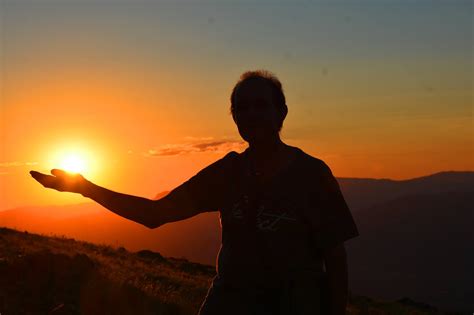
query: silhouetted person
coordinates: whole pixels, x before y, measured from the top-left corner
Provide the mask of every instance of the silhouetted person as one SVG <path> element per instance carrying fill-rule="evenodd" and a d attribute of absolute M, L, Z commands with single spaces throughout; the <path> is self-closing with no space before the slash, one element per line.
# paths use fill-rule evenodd
<path fill-rule="evenodd" d="M 348 290 L 347 262 L 344 241 L 360 235 L 336 180 L 327 164 L 295 147 L 283 143 L 279 134 L 288 110 L 280 81 L 267 70 L 245 72 L 233 89 L 231 97 L 231 112 L 241 137 L 250 144 L 242 154 L 232 151 L 202 170 L 159 200 L 154 200 L 118 193 L 94 184 L 79 174 L 72 175 L 54 168 L 51 172 L 54 176 L 31 171 L 31 175 L 44 186 L 62 191 L 76 192 L 94 200 L 115 213 L 153 229 L 167 223 L 189 218 L 203 212 L 219 211 L 222 230 L 222 243 L 217 260 L 217 273 L 200 309 L 199 315 L 230 314 L 293 314 L 303 315 L 332 314 L 336 315 L 345 314 Z"/>

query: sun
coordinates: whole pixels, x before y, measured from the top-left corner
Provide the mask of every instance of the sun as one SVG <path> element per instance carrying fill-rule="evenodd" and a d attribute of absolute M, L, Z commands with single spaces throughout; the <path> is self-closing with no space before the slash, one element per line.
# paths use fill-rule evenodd
<path fill-rule="evenodd" d="M 62 157 L 58 166 L 58 168 L 59 168 L 72 173 L 82 173 L 87 170 L 87 162 L 85 158 L 85 157 L 78 153 L 70 153 Z"/>
<path fill-rule="evenodd" d="M 83 175 L 85 173 L 89 174 L 91 170 L 91 165 L 93 160 L 90 157 L 89 151 L 83 147 L 79 146 L 71 146 L 67 147 L 64 147 L 57 149 L 51 158 L 52 168 L 61 169 L 71 173 L 79 173 Z"/>
<path fill-rule="evenodd" d="M 84 140 L 68 134 L 59 139 L 52 139 L 49 144 L 42 146 L 44 154 L 44 168 L 41 170 L 48 173 L 53 169 L 60 169 L 73 174 L 80 174 L 90 180 L 99 180 L 106 174 L 106 170 L 117 161 L 110 158 L 105 158 L 107 156 L 106 148 L 108 148 L 107 143 L 95 143 L 94 140 Z"/>

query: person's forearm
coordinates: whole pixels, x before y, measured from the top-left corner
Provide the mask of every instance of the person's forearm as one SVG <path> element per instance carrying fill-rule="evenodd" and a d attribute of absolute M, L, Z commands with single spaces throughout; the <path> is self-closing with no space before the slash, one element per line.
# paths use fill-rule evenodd
<path fill-rule="evenodd" d="M 97 185 L 89 181 L 87 181 L 83 186 L 80 193 L 85 197 L 87 197 L 95 201 L 111 211 L 121 216 L 151 228 L 155 227 L 153 220 L 154 209 L 155 207 L 153 200 L 141 197 L 118 193 Z"/>
<path fill-rule="evenodd" d="M 348 281 L 347 262 L 344 249 L 340 249 L 331 255 L 328 255 L 325 261 L 327 276 L 328 276 L 329 294 L 329 304 L 331 315 L 346 315 L 346 309 L 348 293 Z"/>

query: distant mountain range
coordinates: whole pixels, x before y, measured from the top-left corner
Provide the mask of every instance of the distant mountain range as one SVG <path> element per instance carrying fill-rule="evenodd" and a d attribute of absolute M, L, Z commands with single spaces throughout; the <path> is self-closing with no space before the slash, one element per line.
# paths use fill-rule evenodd
<path fill-rule="evenodd" d="M 349 287 L 356 294 L 392 299 L 407 296 L 439 307 L 447 311 L 454 310 L 472 312 L 474 305 L 471 301 L 474 294 L 472 283 L 474 259 L 474 235 L 472 227 L 474 220 L 474 172 L 447 171 L 408 180 L 375 179 L 365 178 L 336 178 L 358 226 L 360 236 L 345 243 L 348 252 L 349 266 Z M 76 205 L 14 208 L 0 212 L 0 225 L 38 233 L 64 235 L 97 243 L 106 243 L 134 250 L 147 248 L 167 256 L 180 257 L 207 264 L 214 264 L 221 240 L 218 213 L 205 213 L 186 220 L 165 225 L 155 230 L 151 230 L 117 215 L 94 203 L 85 203 Z M 154 199 L 161 198 L 169 192 L 160 192 Z"/>
<path fill-rule="evenodd" d="M 402 196 L 420 194 L 433 194 L 454 191 L 472 191 L 474 188 L 474 172 L 470 171 L 463 172 L 457 171 L 448 171 L 444 172 L 439 172 L 431 175 L 405 180 L 377 179 L 363 178 L 337 178 L 339 184 L 346 200 L 352 211 L 355 212 L 362 208 L 366 208 L 392 200 Z"/>
<path fill-rule="evenodd" d="M 399 297 L 401 292 L 420 301 L 426 302 L 446 310 L 462 310 L 466 312 L 474 310 L 474 287 L 471 282 L 474 277 L 474 234 L 473 230 L 474 216 L 474 190 L 405 195 L 355 212 L 354 216 L 360 232 L 360 236 L 346 242 L 349 264 L 350 287 L 358 294 L 390 299 Z"/>

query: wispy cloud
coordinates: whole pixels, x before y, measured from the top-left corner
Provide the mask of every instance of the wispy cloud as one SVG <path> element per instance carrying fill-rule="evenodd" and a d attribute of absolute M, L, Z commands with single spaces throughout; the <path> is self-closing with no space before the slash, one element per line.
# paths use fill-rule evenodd
<path fill-rule="evenodd" d="M 13 161 L 11 162 L 0 162 L 0 168 L 6 168 L 17 167 L 34 165 L 40 164 L 37 162 L 27 162 L 17 161 Z M 4 169 L 0 169 L 0 176 L 3 175 L 10 174 L 10 172 L 8 172 Z"/>
<path fill-rule="evenodd" d="M 156 148 L 152 148 L 142 154 L 147 157 L 168 156 L 182 155 L 207 152 L 223 153 L 231 151 L 241 151 L 246 147 L 246 143 L 241 140 L 224 139 L 218 140 L 211 137 L 198 138 L 189 136 L 184 138 L 189 141 L 184 143 L 172 144 L 167 144 Z"/>
<path fill-rule="evenodd" d="M 27 162 L 16 161 L 12 162 L 2 162 L 0 163 L 0 167 L 10 167 L 25 166 L 36 165 L 39 163 L 37 162 Z"/>

